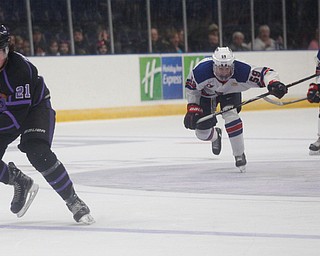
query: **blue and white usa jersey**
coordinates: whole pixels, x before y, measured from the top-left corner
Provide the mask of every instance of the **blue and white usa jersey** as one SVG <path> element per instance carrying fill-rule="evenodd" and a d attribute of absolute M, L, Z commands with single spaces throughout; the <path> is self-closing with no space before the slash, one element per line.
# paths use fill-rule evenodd
<path fill-rule="evenodd" d="M 186 96 L 188 103 L 193 103 L 200 104 L 200 97 L 213 98 L 222 95 L 245 91 L 251 88 L 264 87 L 269 84 L 270 81 L 274 80 L 279 81 L 278 73 L 267 67 L 255 67 L 239 61 L 234 61 L 234 73 L 230 79 L 226 82 L 222 82 L 217 79 L 213 72 L 213 67 L 214 63 L 211 56 L 200 61 L 193 69 L 187 77 L 185 88 L 186 88 Z"/>

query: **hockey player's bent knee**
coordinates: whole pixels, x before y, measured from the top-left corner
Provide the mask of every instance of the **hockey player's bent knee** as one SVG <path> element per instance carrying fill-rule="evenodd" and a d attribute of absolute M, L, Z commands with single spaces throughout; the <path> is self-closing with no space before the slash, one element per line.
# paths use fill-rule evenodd
<path fill-rule="evenodd" d="M 196 129 L 195 132 L 197 138 L 201 140 L 206 141 L 211 140 L 212 136 L 212 132 L 213 132 L 212 128 L 204 130 L 202 130 Z"/>
<path fill-rule="evenodd" d="M 225 123 L 229 123 L 236 120 L 240 118 L 238 113 L 236 109 L 232 109 L 234 110 L 231 110 L 222 114 L 222 117 L 225 121 Z M 222 110 L 227 109 L 227 107 L 225 108 Z"/>
<path fill-rule="evenodd" d="M 51 150 L 49 146 L 46 142 L 39 140 L 31 140 L 26 143 L 20 146 L 21 151 L 26 153 L 28 159 L 35 169 L 41 172 L 45 171 L 46 170 L 55 165 L 57 161 L 57 157 L 56 156 Z"/>

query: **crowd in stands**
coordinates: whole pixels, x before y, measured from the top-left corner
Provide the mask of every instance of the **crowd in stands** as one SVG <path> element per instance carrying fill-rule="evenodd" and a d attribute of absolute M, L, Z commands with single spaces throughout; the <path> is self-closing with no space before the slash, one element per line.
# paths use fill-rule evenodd
<path fill-rule="evenodd" d="M 282 37 L 276 39 L 270 38 L 270 29 L 266 24 L 259 27 L 259 32 L 252 45 L 246 42 L 244 34 L 240 31 L 236 31 L 232 34 L 232 38 L 227 45 L 234 51 L 244 51 L 257 50 L 261 51 L 268 50 L 279 50 L 283 49 Z M 80 27 L 76 27 L 73 32 L 75 55 L 97 55 L 110 54 L 110 39 L 107 29 L 99 29 L 96 34 L 96 38 L 92 41 L 89 41 L 87 36 Z M 154 27 L 151 30 L 152 53 L 181 53 L 185 52 L 184 33 L 183 29 L 173 29 L 167 30 L 165 36 L 161 36 L 158 29 Z M 39 27 L 34 27 L 33 32 L 33 47 L 35 56 L 50 56 L 71 55 L 69 40 L 52 37 L 47 41 L 45 35 Z M 211 24 L 208 29 L 206 40 L 199 41 L 195 44 L 188 46 L 187 52 L 213 52 L 219 45 L 219 32 L 217 24 Z M 11 41 L 15 46 L 15 50 L 27 56 L 31 56 L 29 40 L 24 39 L 21 35 L 12 34 Z M 134 48 L 131 53 L 148 53 L 148 49 L 147 40 L 144 40 L 132 46 Z M 317 44 L 316 40 L 310 44 Z M 308 48 L 311 49 L 312 45 Z"/>
<path fill-rule="evenodd" d="M 52 37 L 48 41 L 42 31 L 39 27 L 34 27 L 33 32 L 33 40 L 34 56 L 51 56 L 70 55 L 71 53 L 69 40 Z M 109 48 L 108 35 L 105 31 L 100 31 L 97 35 L 96 40 L 92 43 L 88 41 L 81 28 L 75 28 L 74 33 L 74 40 L 75 54 L 78 55 L 110 54 Z M 31 56 L 30 45 L 29 40 L 25 39 L 20 35 L 15 34 L 11 32 L 11 43 L 15 46 L 15 50 L 27 56 Z"/>
<path fill-rule="evenodd" d="M 102 17 L 101 13 L 106 13 L 106 9 L 100 10 L 101 6 L 105 6 L 106 1 L 87 1 L 91 3 L 91 12 L 87 7 L 85 2 L 79 1 L 72 1 L 73 8 L 78 8 L 85 11 L 80 13 L 75 11 L 72 16 L 76 21 L 73 30 L 73 40 L 70 40 L 70 36 L 66 20 L 65 6 L 60 6 L 65 4 L 65 0 L 49 1 L 43 1 L 42 6 L 36 1 L 32 2 L 33 6 L 32 18 L 35 24 L 32 28 L 33 50 L 35 56 L 50 56 L 71 55 L 73 46 L 75 55 L 98 55 L 111 54 L 111 45 L 109 32 L 105 24 L 108 24 L 106 17 Z M 187 38 L 188 42 L 186 50 L 184 30 L 178 25 L 163 26 L 163 24 L 158 22 L 162 26 L 155 26 L 151 28 L 151 53 L 172 53 L 195 52 L 213 52 L 220 44 L 220 40 L 219 28 L 217 24 L 213 23 L 206 28 L 196 33 L 189 34 Z M 223 46 L 228 46 L 234 51 L 257 51 L 280 50 L 284 49 L 283 40 L 281 36 L 276 36 L 272 39 L 272 32 L 268 25 L 262 25 L 257 28 L 256 38 L 252 41 L 244 36 L 250 34 L 242 28 L 234 28 L 223 35 Z M 25 9 L 23 9 L 22 0 L 5 1 L 6 5 L 0 4 L 0 23 L 7 24 L 12 35 L 11 41 L 15 46 L 15 50 L 27 56 L 32 55 L 25 13 Z M 116 54 L 141 53 L 149 53 L 148 31 L 144 28 L 138 27 L 133 29 L 120 22 L 121 25 L 114 29 L 114 49 Z M 310 41 L 308 49 L 318 49 L 319 34 L 318 29 L 314 34 L 314 38 Z M 116 24 L 124 19 L 115 15 L 114 19 Z M 54 10 L 53 12 L 43 11 L 43 5 Z M 119 1 L 125 7 L 126 1 Z M 16 6 L 10 9 L 9 6 Z"/>

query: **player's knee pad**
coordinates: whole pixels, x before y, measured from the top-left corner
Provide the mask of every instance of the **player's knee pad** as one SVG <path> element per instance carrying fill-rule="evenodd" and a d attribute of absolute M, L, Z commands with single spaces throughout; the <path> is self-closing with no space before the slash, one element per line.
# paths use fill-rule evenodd
<path fill-rule="evenodd" d="M 196 129 L 195 132 L 197 138 L 204 141 L 208 141 L 212 139 L 213 134 L 213 130 L 211 127 L 210 129 L 202 130 L 200 130 Z"/>
<path fill-rule="evenodd" d="M 242 135 L 243 131 L 243 126 L 241 118 L 240 118 L 236 109 L 233 109 L 233 110 L 226 112 L 223 114 L 223 118 L 225 121 L 225 127 L 228 134 L 229 138 L 233 138 Z"/>
<path fill-rule="evenodd" d="M 38 171 L 42 172 L 50 168 L 55 165 L 57 161 L 57 157 L 56 156 L 51 150 L 48 144 L 41 140 L 31 140 L 19 146 L 22 152 L 25 152 L 29 161 Z"/>
<path fill-rule="evenodd" d="M 236 109 L 235 109 L 228 111 L 222 114 L 222 118 L 224 119 L 226 124 L 234 121 L 240 118 L 238 113 Z M 228 107 L 226 107 L 222 110 L 228 109 Z"/>

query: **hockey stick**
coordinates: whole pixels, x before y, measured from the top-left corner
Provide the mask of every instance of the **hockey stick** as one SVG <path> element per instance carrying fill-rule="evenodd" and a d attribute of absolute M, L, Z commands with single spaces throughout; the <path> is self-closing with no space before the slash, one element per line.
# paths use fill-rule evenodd
<path fill-rule="evenodd" d="M 300 99 L 284 102 L 280 101 L 276 101 L 271 99 L 267 97 L 262 98 L 269 103 L 280 106 L 283 106 L 295 103 L 302 101 L 307 100 L 307 97 L 305 97 Z"/>
<path fill-rule="evenodd" d="M 238 105 L 237 106 L 233 106 L 227 109 L 223 110 L 220 111 L 203 117 L 198 120 L 197 123 L 198 124 L 205 121 L 210 119 L 214 117 L 215 116 L 222 114 L 237 108 L 253 102 L 257 100 L 261 99 L 272 94 L 269 92 L 266 93 L 262 94 L 248 100 L 244 101 Z M 314 75 L 309 76 L 294 82 L 287 85 L 285 86 L 288 88 L 301 83 L 317 76 L 317 74 L 312 74 Z"/>

